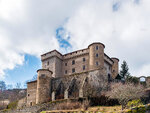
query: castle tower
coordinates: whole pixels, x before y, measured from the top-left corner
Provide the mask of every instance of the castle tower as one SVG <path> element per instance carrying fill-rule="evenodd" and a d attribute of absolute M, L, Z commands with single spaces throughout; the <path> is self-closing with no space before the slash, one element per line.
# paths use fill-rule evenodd
<path fill-rule="evenodd" d="M 114 62 L 112 66 L 112 77 L 113 79 L 116 78 L 117 74 L 118 76 L 119 70 L 119 59 L 117 58 L 111 58 Z"/>
<path fill-rule="evenodd" d="M 104 68 L 104 51 L 105 45 L 101 43 L 92 43 L 92 44 L 88 46 L 89 50 L 89 70 L 94 70 L 99 68 L 102 69 Z"/>
<path fill-rule="evenodd" d="M 51 93 L 51 84 L 52 72 L 50 70 L 46 69 L 40 69 L 36 72 L 38 73 L 37 84 L 36 99 L 36 104 L 41 103 L 43 103 L 49 101 L 49 100 L 51 96 L 50 97 Z"/>

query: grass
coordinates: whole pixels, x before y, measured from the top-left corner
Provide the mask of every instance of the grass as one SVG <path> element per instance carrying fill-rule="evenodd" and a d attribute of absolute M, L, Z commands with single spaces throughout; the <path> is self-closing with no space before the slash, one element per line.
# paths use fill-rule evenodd
<path fill-rule="evenodd" d="M 89 107 L 87 111 L 89 112 L 87 113 L 93 113 L 91 112 L 99 113 L 97 112 L 106 113 L 121 113 L 121 106 L 100 106 L 96 107 Z M 52 113 L 65 112 L 67 113 L 68 112 L 76 113 L 80 111 L 84 112 L 82 113 L 86 112 L 82 109 L 76 109 L 74 110 L 58 110 L 46 111 L 40 112 L 43 113 Z"/>

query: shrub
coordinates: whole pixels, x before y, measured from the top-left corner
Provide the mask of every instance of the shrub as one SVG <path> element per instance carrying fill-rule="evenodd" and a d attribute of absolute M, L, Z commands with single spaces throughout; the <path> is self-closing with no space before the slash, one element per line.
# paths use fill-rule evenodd
<path fill-rule="evenodd" d="M 90 105 L 90 101 L 86 99 L 87 100 L 84 100 L 82 104 L 82 108 L 85 110 L 87 110 Z"/>
<path fill-rule="evenodd" d="M 128 108 L 135 107 L 140 106 L 138 105 L 143 105 L 143 104 L 140 99 L 136 99 L 138 100 L 133 100 L 128 102 L 127 106 Z"/>
<path fill-rule="evenodd" d="M 89 100 L 79 101 L 80 100 L 76 101 L 74 101 L 68 100 L 70 101 L 59 103 L 58 102 L 55 106 L 55 109 L 60 110 L 69 110 L 83 108 L 85 110 L 87 110 L 90 105 L 90 101 Z"/>
<path fill-rule="evenodd" d="M 93 106 L 110 106 L 119 105 L 119 103 L 117 99 L 111 99 L 104 95 L 99 96 L 101 97 L 93 97 L 89 98 L 90 102 L 90 105 Z"/>
<path fill-rule="evenodd" d="M 77 102 L 73 102 L 69 101 L 65 103 L 57 103 L 55 107 L 55 109 L 60 110 L 66 110 L 77 109 L 81 107 L 81 103 Z"/>
<path fill-rule="evenodd" d="M 146 109 L 144 105 L 140 105 L 142 106 L 137 107 L 137 112 L 140 113 L 145 113 L 146 111 Z"/>
<path fill-rule="evenodd" d="M 147 106 L 141 105 L 137 107 L 133 107 L 132 109 L 127 110 L 127 113 L 145 113 L 147 111 L 146 107 Z"/>
<path fill-rule="evenodd" d="M 146 110 L 150 111 L 150 104 L 147 104 L 146 106 Z"/>
<path fill-rule="evenodd" d="M 126 106 L 128 102 L 129 101 L 135 99 L 141 99 L 139 98 L 147 96 L 147 94 L 145 94 L 144 87 L 141 85 L 137 85 L 129 83 L 121 84 L 123 83 L 112 83 L 111 86 L 111 90 L 107 92 L 106 91 L 106 95 L 110 98 L 113 98 L 118 99 L 119 103 L 122 105 L 122 109 L 124 109 Z"/>
<path fill-rule="evenodd" d="M 9 109 L 16 109 L 17 107 L 18 101 L 14 101 L 14 102 L 9 103 L 8 108 Z"/>

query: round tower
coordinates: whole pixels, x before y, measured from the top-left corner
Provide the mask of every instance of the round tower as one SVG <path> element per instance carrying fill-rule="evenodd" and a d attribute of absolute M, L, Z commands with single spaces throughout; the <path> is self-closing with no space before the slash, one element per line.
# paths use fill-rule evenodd
<path fill-rule="evenodd" d="M 49 101 L 49 100 L 51 96 L 50 97 L 51 93 L 51 83 L 52 75 L 52 71 L 51 71 L 47 69 L 39 69 L 38 71 L 37 69 L 38 76 L 37 81 L 37 85 L 36 100 L 36 104 L 41 103 L 43 103 Z"/>
<path fill-rule="evenodd" d="M 114 62 L 112 66 L 112 77 L 113 79 L 116 78 L 117 74 L 118 76 L 119 70 L 119 59 L 117 58 L 113 58 L 115 57 L 111 58 L 113 61 Z"/>
<path fill-rule="evenodd" d="M 88 46 L 89 50 L 89 70 L 90 70 L 99 69 L 97 68 L 103 69 L 104 67 L 104 51 L 105 45 L 101 43 L 97 42 L 99 43 L 93 43 Z"/>

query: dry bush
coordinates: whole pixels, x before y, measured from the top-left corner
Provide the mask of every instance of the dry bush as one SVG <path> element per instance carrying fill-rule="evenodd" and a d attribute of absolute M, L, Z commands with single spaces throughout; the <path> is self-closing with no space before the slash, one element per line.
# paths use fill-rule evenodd
<path fill-rule="evenodd" d="M 5 102 L 1 101 L 0 102 L 0 110 L 6 109 L 7 105 Z"/>
<path fill-rule="evenodd" d="M 82 104 L 82 108 L 85 110 L 87 110 L 90 105 L 90 101 L 86 99 L 87 100 L 84 100 Z"/>
<path fill-rule="evenodd" d="M 143 86 L 139 84 L 137 85 L 130 83 L 124 83 L 126 84 L 118 83 L 113 83 L 115 84 L 111 84 L 111 90 L 106 93 L 106 94 L 109 98 L 118 99 L 119 103 L 122 105 L 122 109 L 123 109 L 125 108 L 127 103 L 128 103 L 128 101 L 135 99 L 140 99 L 142 97 L 146 96 L 145 91 L 144 93 L 144 88 Z"/>
<path fill-rule="evenodd" d="M 73 102 L 69 101 L 65 103 L 57 103 L 55 107 L 55 109 L 60 110 L 66 110 L 77 109 L 81 107 L 81 103 L 79 102 Z"/>
<path fill-rule="evenodd" d="M 67 101 L 69 102 L 63 103 L 57 103 L 55 107 L 55 109 L 60 110 L 69 110 L 83 108 L 85 110 L 87 110 L 90 105 L 90 101 L 88 100 L 84 100 L 82 103 L 77 101 L 75 102 Z"/>

